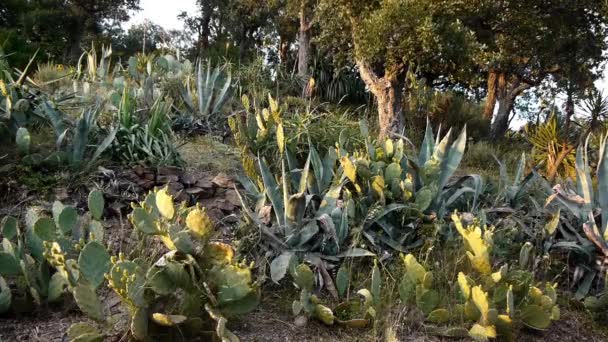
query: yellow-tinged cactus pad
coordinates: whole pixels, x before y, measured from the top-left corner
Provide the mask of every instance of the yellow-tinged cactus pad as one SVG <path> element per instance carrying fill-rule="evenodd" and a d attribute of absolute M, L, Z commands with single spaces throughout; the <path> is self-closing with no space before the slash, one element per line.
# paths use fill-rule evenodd
<path fill-rule="evenodd" d="M 201 209 L 197 207 L 189 212 L 186 218 L 186 225 L 190 231 L 196 238 L 201 239 L 205 238 L 211 232 L 213 228 L 213 224 L 206 212 Z"/>
<path fill-rule="evenodd" d="M 167 188 L 163 188 L 165 189 L 159 190 L 156 194 L 156 205 L 159 211 L 162 216 L 168 219 L 172 219 L 174 217 L 175 211 L 173 202 L 173 198 L 167 193 Z"/>
<path fill-rule="evenodd" d="M 463 238 L 467 249 L 467 255 L 473 267 L 479 272 L 483 274 L 490 274 L 492 270 L 491 269 L 490 259 L 491 235 L 488 231 L 482 236 L 482 232 L 480 226 L 472 226 L 465 228 L 464 227 L 457 214 L 453 214 L 452 217 L 456 228 Z"/>
<path fill-rule="evenodd" d="M 153 313 L 152 318 L 154 322 L 160 325 L 170 327 L 184 322 L 187 318 L 186 316 L 178 315 L 167 315 L 160 313 Z"/>
<path fill-rule="evenodd" d="M 475 324 L 469 331 L 469 333 L 470 337 L 477 341 L 487 341 L 489 337 L 490 338 L 495 338 L 496 336 L 496 330 L 494 326 L 484 326 L 479 324 Z"/>
<path fill-rule="evenodd" d="M 481 286 L 476 286 L 472 288 L 471 293 L 473 302 L 481 314 L 481 320 L 484 324 L 488 322 L 489 306 L 488 297 L 487 293 L 482 290 Z"/>

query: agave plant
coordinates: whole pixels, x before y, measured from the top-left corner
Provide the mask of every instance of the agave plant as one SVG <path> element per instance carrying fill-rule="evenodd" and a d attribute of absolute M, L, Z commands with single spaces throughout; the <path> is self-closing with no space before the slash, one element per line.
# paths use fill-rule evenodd
<path fill-rule="evenodd" d="M 221 111 L 226 102 L 229 98 L 229 93 L 232 82 L 232 74 L 228 64 L 216 67 L 212 67 L 210 60 L 205 64 L 202 59 L 197 62 L 195 88 L 196 89 L 192 89 L 188 80 L 188 88 L 181 87 L 181 97 L 185 105 L 187 113 L 183 113 L 181 117 L 177 119 L 181 121 L 175 123 L 179 126 L 185 126 L 184 119 L 191 125 L 200 122 L 204 122 L 209 130 L 218 121 L 217 116 Z"/>
<path fill-rule="evenodd" d="M 500 161 L 495 155 L 494 158 L 499 166 L 500 177 L 499 192 L 496 197 L 495 206 L 503 202 L 512 208 L 519 208 L 522 204 L 526 191 L 532 184 L 535 180 L 540 178 L 535 167 L 532 171 L 527 174 L 524 174 L 526 166 L 526 154 L 522 152 L 513 180 L 509 179 L 506 166 L 504 161 Z"/>
<path fill-rule="evenodd" d="M 598 274 L 604 275 L 608 261 L 608 215 L 603 214 L 608 212 L 608 159 L 607 137 L 602 137 L 599 154 L 600 158 L 596 170 L 597 186 L 592 181 L 589 163 L 588 145 L 589 139 L 577 149 L 575 169 L 576 173 L 576 190 L 557 184 L 553 189 L 554 193 L 547 199 L 547 203 L 556 201 L 573 216 L 581 226 L 583 234 L 569 224 L 565 224 L 561 232 L 564 237 L 564 241 L 556 243 L 556 247 L 566 248 L 579 253 L 582 257 L 582 262 L 576 265 L 575 276 L 575 284 L 580 284 L 576 294 L 578 298 L 584 297 L 592 287 L 592 283 Z"/>
<path fill-rule="evenodd" d="M 338 202 L 344 199 L 342 195 L 342 184 L 332 184 L 334 165 L 336 161 L 335 152 L 330 149 L 323 161 L 319 156 L 313 146 L 304 167 L 300 169 L 290 168 L 291 172 L 286 171 L 287 157 L 283 157 L 281 165 L 282 172 L 280 179 L 272 174 L 266 162 L 260 158 L 258 162 L 260 173 L 259 179 L 243 179 L 242 183 L 256 204 L 251 208 L 241 196 L 246 214 L 259 228 L 275 252 L 275 258 L 271 263 L 271 278 L 277 282 L 285 276 L 289 264 L 302 259 L 317 260 L 316 265 L 321 266 L 319 257 L 327 258 L 334 261 L 341 257 L 357 255 L 362 256 L 373 255 L 372 253 L 358 249 L 347 249 L 346 243 L 350 234 L 348 212 L 354 210 L 352 201 Z M 274 212 L 274 220 L 270 215 Z M 256 180 L 261 184 L 255 184 Z"/>
<path fill-rule="evenodd" d="M 363 136 L 367 136 L 367 153 L 351 153 L 339 148 L 341 168 L 339 172 L 341 179 L 347 180 L 347 186 L 357 205 L 357 216 L 365 218 L 363 222 L 364 234 L 374 246 L 378 241 L 402 252 L 406 252 L 422 243 L 417 232 L 418 222 L 422 221 L 432 225 L 436 218 L 442 219 L 449 208 L 455 208 L 459 200 L 463 200 L 466 193 L 473 193 L 472 200 L 468 207 L 472 211 L 478 207 L 478 197 L 483 188 L 483 179 L 477 175 L 464 176 L 448 185 L 462 158 L 466 141 L 466 128 L 462 131 L 458 138 L 450 145 L 451 130 L 440 140 L 435 140 L 429 123 L 420 152 L 416 158 L 410 158 L 405 154 L 405 139 L 394 140 L 388 139 L 381 144 L 374 143 L 369 137 L 367 125 L 362 121 L 361 127 Z"/>

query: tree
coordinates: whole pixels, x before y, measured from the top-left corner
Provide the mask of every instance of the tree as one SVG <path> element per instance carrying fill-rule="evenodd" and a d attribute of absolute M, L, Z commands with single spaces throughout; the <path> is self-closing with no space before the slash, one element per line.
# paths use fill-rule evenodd
<path fill-rule="evenodd" d="M 111 43 L 113 48 L 113 54 L 120 57 L 126 57 L 125 60 L 138 53 L 155 53 L 159 48 L 163 47 L 167 48 L 171 46 L 171 41 L 174 37 L 162 27 L 148 20 L 142 23 L 131 26 L 126 32 L 119 26 L 113 26 L 105 30 L 106 34 L 110 36 Z"/>
<path fill-rule="evenodd" d="M 326 47 L 332 47 L 336 60 L 351 60 L 356 64 L 360 75 L 377 102 L 381 140 L 392 133 L 403 131 L 402 97 L 406 87 L 406 76 L 408 72 L 422 73 L 427 72 L 444 75 L 457 74 L 469 65 L 468 57 L 473 46 L 473 37 L 457 18 L 457 12 L 461 5 L 461 1 L 439 0 L 395 0 L 377 1 L 355 0 L 322 0 L 318 8 L 319 22 L 323 22 L 321 39 Z"/>
<path fill-rule="evenodd" d="M 606 28 L 605 18 L 601 14 L 602 4 L 594 0 L 550 0 L 510 1 L 478 0 L 470 13 L 463 20 L 474 32 L 482 48 L 476 58 L 479 69 L 487 74 L 487 95 L 484 116 L 494 118 L 491 130 L 492 138 L 502 137 L 508 128 L 509 117 L 516 99 L 526 90 L 539 85 L 543 80 L 552 75 L 573 75 L 573 70 L 580 70 L 579 75 L 585 74 L 597 67 L 602 60 L 602 52 L 605 48 Z"/>
<path fill-rule="evenodd" d="M 18 0 L 5 0 L 0 3 L 0 42 L 6 49 L 19 48 L 23 45 L 33 48 L 40 48 L 47 58 L 66 61 L 78 59 L 82 51 L 81 47 L 85 38 L 92 40 L 96 38 L 102 33 L 104 25 L 109 21 L 122 22 L 129 18 L 129 11 L 138 9 L 139 0 L 32 0 L 28 1 Z"/>
<path fill-rule="evenodd" d="M 139 0 L 54 0 L 59 3 L 59 8 L 63 8 L 64 14 L 69 23 L 66 32 L 68 39 L 69 49 L 65 51 L 65 59 L 75 59 L 79 57 L 82 52 L 82 43 L 85 38 L 93 39 L 102 32 L 102 25 L 105 20 L 111 20 L 123 22 L 129 19 L 129 11 L 134 10 L 139 10 Z"/>

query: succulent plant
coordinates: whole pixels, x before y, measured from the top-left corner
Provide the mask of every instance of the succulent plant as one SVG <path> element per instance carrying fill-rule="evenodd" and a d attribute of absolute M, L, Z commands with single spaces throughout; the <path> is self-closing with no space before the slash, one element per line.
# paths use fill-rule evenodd
<path fill-rule="evenodd" d="M 206 316 L 203 309 L 216 321 L 216 333 L 221 338 L 234 335 L 225 328 L 226 317 L 246 313 L 255 308 L 258 302 L 258 290 L 252 279 L 251 265 L 235 261 L 233 247 L 223 243 L 209 241 L 214 233 L 213 223 L 204 209 L 198 206 L 187 208 L 184 204 L 176 205 L 166 188 L 151 191 L 141 203 L 133 205 L 133 210 L 130 219 L 134 227 L 143 234 L 156 237 L 170 250 L 148 268 L 135 260 L 130 262 L 122 255 L 112 259 L 112 270 L 106 275 L 110 287 L 116 292 L 129 309 L 131 314 L 131 333 L 138 341 L 148 337 L 150 325 L 166 327 L 183 326 L 199 326 Z M 160 303 L 165 303 L 172 312 L 164 313 L 150 311 Z"/>
<path fill-rule="evenodd" d="M 401 299 L 404 303 L 413 304 L 427 316 L 427 320 L 437 323 L 443 322 L 445 317 L 444 312 L 437 308 L 440 302 L 439 292 L 433 288 L 433 280 L 434 276 L 432 271 L 427 271 L 416 259 L 411 253 L 405 256 L 401 255 L 405 268 L 405 273 L 399 285 L 399 291 Z"/>
<path fill-rule="evenodd" d="M 493 228 L 481 227 L 476 223 L 468 227 L 464 227 L 458 215 L 454 214 L 452 218 L 457 229 L 463 238 L 468 259 L 476 275 L 465 275 L 462 271 L 458 275 L 458 283 L 461 294 L 466 303 L 459 306 L 459 310 L 466 319 L 476 322 L 469 331 L 469 335 L 476 340 L 483 341 L 500 335 L 508 339 L 513 339 L 513 320 L 521 321 L 525 325 L 531 328 L 543 330 L 549 327 L 552 321 L 559 319 L 559 309 L 557 305 L 556 284 L 552 285 L 544 282 L 534 287 L 534 274 L 528 271 L 533 259 L 532 254 L 533 246 L 529 243 L 524 244 L 520 251 L 520 264 L 518 268 L 502 265 L 497 271 L 493 273 L 491 254 L 493 243 Z"/>
<path fill-rule="evenodd" d="M 52 302 L 59 301 L 65 292 L 70 292 L 83 312 L 95 319 L 102 319 L 101 305 L 94 291 L 103 283 L 104 272 L 109 271 L 110 257 L 104 246 L 100 242 L 103 238 L 103 227 L 100 222 L 88 215 L 80 217 L 75 208 L 66 206 L 59 202 L 55 202 L 52 207 L 52 217 L 40 216 L 43 212 L 31 207 L 26 216 L 26 228 L 22 231 L 16 218 L 8 217 L 3 219 L 2 230 L 4 237 L 0 254 L 0 276 L 16 279 L 17 288 L 16 297 L 25 297 L 25 299 L 39 305 L 45 300 Z M 95 208 L 94 218 L 100 219 L 103 211 L 103 196 L 95 190 L 90 193 L 89 205 Z M 3 291 L 1 295 L 4 300 L 4 309 L 9 310 L 13 294 Z"/>
<path fill-rule="evenodd" d="M 593 182 L 591 177 L 590 154 L 588 149 L 589 139 L 577 149 L 575 166 L 576 170 L 576 190 L 557 183 L 553 188 L 553 194 L 547 199 L 547 203 L 558 202 L 560 206 L 573 216 L 577 223 L 581 227 L 584 234 L 580 234 L 580 229 L 568 228 L 572 225 L 565 225 L 565 229 L 559 229 L 564 238 L 556 243 L 555 247 L 573 251 L 581 256 L 579 265 L 575 265 L 577 277 L 573 281 L 579 285 L 575 295 L 576 299 L 583 299 L 592 288 L 593 280 L 602 276 L 604 272 L 602 265 L 608 260 L 608 215 L 604 215 L 608 210 L 608 196 L 606 195 L 608 187 L 608 136 L 600 138 L 599 160 L 597 164 L 596 175 L 597 182 Z M 561 217 L 565 217 L 563 211 Z"/>

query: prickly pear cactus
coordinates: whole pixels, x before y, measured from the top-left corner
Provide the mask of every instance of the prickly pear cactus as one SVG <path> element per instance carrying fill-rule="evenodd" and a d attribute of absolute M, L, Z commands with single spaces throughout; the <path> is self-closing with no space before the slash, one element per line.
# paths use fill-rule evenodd
<path fill-rule="evenodd" d="M 443 311 L 435 312 L 440 302 L 439 293 L 433 287 L 434 278 L 432 272 L 425 269 L 422 265 L 418 263 L 416 259 L 411 253 L 401 257 L 405 266 L 405 273 L 401 281 L 399 288 L 400 297 L 403 302 L 410 304 L 414 304 L 426 315 L 429 321 L 443 320 Z"/>
<path fill-rule="evenodd" d="M 475 322 L 469 331 L 469 336 L 478 341 L 485 341 L 489 338 L 500 336 L 508 340 L 514 340 L 513 323 L 514 319 L 531 328 L 540 330 L 547 329 L 553 321 L 559 319 L 560 313 L 557 303 L 556 284 L 551 285 L 547 283 L 541 286 L 534 286 L 534 274 L 528 270 L 534 264 L 533 245 L 529 243 L 524 244 L 521 248 L 518 268 L 503 265 L 493 273 L 491 256 L 492 242 L 492 229 L 481 229 L 477 224 L 464 228 L 457 214 L 451 216 L 457 229 L 462 236 L 468 258 L 473 269 L 477 274 L 469 276 L 462 272 L 458 273 L 458 286 L 465 303 L 458 306 L 458 310 L 466 320 Z"/>
<path fill-rule="evenodd" d="M 168 251 L 149 267 L 140 262 L 127 260 L 123 255 L 111 259 L 112 267 L 106 277 L 110 286 L 119 296 L 131 312 L 131 335 L 138 340 L 149 338 L 151 326 L 166 329 L 178 328 L 183 331 L 187 327 L 201 327 L 203 320 L 210 316 L 216 323 L 216 334 L 221 338 L 235 336 L 224 327 L 228 317 L 248 312 L 255 308 L 258 302 L 258 287 L 253 281 L 251 271 L 253 265 L 235 261 L 233 248 L 227 244 L 209 241 L 214 233 L 214 228 L 211 220 L 204 209 L 197 206 L 188 208 L 184 204 L 176 205 L 166 188 L 150 192 L 141 203 L 132 205 L 133 211 L 129 218 L 135 229 L 146 235 L 158 238 L 165 246 Z M 151 308 L 169 306 L 173 308 L 171 312 L 150 312 Z M 204 314 L 203 308 L 209 315 Z"/>

